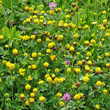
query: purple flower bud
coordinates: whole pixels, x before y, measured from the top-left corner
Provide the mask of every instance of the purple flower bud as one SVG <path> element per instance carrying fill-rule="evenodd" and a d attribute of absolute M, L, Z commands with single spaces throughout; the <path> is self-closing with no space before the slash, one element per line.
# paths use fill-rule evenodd
<path fill-rule="evenodd" d="M 70 61 L 66 60 L 65 61 L 66 64 L 70 64 Z"/>

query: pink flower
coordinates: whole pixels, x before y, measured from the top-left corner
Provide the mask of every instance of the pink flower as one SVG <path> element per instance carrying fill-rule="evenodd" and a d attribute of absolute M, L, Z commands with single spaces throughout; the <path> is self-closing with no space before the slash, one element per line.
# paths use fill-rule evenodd
<path fill-rule="evenodd" d="M 35 31 L 32 33 L 35 35 L 38 33 Z"/>
<path fill-rule="evenodd" d="M 66 64 L 70 64 L 70 61 L 66 60 L 65 61 Z"/>
<path fill-rule="evenodd" d="M 54 8 L 56 5 L 56 3 L 52 2 L 49 4 L 50 10 L 54 9 Z"/>
<path fill-rule="evenodd" d="M 71 98 L 70 94 L 66 93 L 65 93 L 63 97 L 62 97 L 64 101 L 69 102 Z"/>

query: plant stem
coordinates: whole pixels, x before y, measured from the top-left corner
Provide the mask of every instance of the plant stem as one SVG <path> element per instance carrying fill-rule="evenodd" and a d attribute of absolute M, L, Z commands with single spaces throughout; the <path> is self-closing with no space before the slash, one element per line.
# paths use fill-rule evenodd
<path fill-rule="evenodd" d="M 5 24 L 7 27 L 7 15 L 5 10 L 3 6 L 2 7 L 4 12 Z"/>
<path fill-rule="evenodd" d="M 13 20 L 13 0 L 11 0 L 11 20 Z"/>

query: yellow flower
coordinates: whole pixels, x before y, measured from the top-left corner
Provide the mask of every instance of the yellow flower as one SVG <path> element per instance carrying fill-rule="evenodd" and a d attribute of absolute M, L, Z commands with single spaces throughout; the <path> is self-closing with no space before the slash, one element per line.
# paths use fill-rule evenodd
<path fill-rule="evenodd" d="M 35 39 L 35 35 L 31 35 L 31 39 L 34 40 Z"/>
<path fill-rule="evenodd" d="M 70 18 L 70 15 L 66 15 L 66 18 Z"/>
<path fill-rule="evenodd" d="M 89 80 L 89 77 L 85 76 L 83 79 L 83 80 L 86 84 Z"/>
<path fill-rule="evenodd" d="M 86 40 L 84 43 L 86 45 L 90 44 L 88 43 L 90 42 Z"/>
<path fill-rule="evenodd" d="M 5 97 L 9 97 L 9 93 L 5 93 L 4 95 Z"/>
<path fill-rule="evenodd" d="M 77 74 L 80 73 L 80 69 L 79 68 L 75 68 L 77 69 L 75 70 Z"/>
<path fill-rule="evenodd" d="M 108 33 L 104 34 L 108 37 L 110 37 L 110 33 Z"/>
<path fill-rule="evenodd" d="M 46 38 L 46 42 L 50 42 L 52 41 L 48 38 Z"/>
<path fill-rule="evenodd" d="M 7 68 L 12 69 L 16 68 L 15 67 L 15 65 L 9 62 L 6 63 L 7 67 Z"/>
<path fill-rule="evenodd" d="M 80 97 L 83 98 L 84 96 L 84 94 L 83 93 L 79 93 Z"/>
<path fill-rule="evenodd" d="M 106 11 L 102 11 L 102 14 L 106 14 Z"/>
<path fill-rule="evenodd" d="M 20 95 L 20 99 L 23 101 L 25 98 L 25 96 L 22 92 Z"/>
<path fill-rule="evenodd" d="M 18 54 L 18 50 L 17 49 L 13 49 L 13 53 L 16 57 Z"/>
<path fill-rule="evenodd" d="M 35 93 L 30 93 L 30 97 L 33 98 L 35 97 Z"/>
<path fill-rule="evenodd" d="M 28 17 L 31 19 L 29 20 L 32 20 L 32 16 Z"/>
<path fill-rule="evenodd" d="M 102 82 L 101 81 L 97 81 L 96 85 L 99 86 L 103 85 L 102 84 Z"/>
<path fill-rule="evenodd" d="M 23 20 L 24 25 L 26 22 L 26 20 Z M 21 38 L 23 38 L 23 36 L 18 36 Z"/>
<path fill-rule="evenodd" d="M 96 73 L 100 73 L 101 69 L 100 67 L 97 67 L 95 70 Z"/>
<path fill-rule="evenodd" d="M 52 24 L 52 21 L 48 21 L 48 24 Z"/>
<path fill-rule="evenodd" d="M 5 28 L 2 28 L 2 30 L 5 34 Z"/>
<path fill-rule="evenodd" d="M 104 89 L 103 92 L 104 95 L 107 94 L 107 89 Z"/>
<path fill-rule="evenodd" d="M 49 65 L 48 61 L 47 63 L 46 61 L 44 64 L 44 68 L 45 66 L 47 68 Z"/>
<path fill-rule="evenodd" d="M 89 65 L 93 64 L 92 63 L 90 60 L 86 63 Z"/>
<path fill-rule="evenodd" d="M 32 17 L 35 19 L 38 17 L 35 15 Z M 35 21 L 35 22 L 39 20 L 38 19 L 36 20 Z"/>
<path fill-rule="evenodd" d="M 12 80 L 16 79 L 14 78 L 16 77 L 11 77 Z"/>
<path fill-rule="evenodd" d="M 28 83 L 25 87 L 26 90 L 30 90 L 31 88 L 31 87 Z"/>
<path fill-rule="evenodd" d="M 60 98 L 62 97 L 62 93 L 57 93 L 57 97 Z"/>
<path fill-rule="evenodd" d="M 107 23 L 107 19 L 104 19 L 103 21 L 103 25 L 106 25 Z"/>
<path fill-rule="evenodd" d="M 63 39 L 63 35 L 59 35 L 58 37 L 59 39 Z"/>
<path fill-rule="evenodd" d="M 75 87 L 74 83 L 72 86 L 73 90 Z"/>
<path fill-rule="evenodd" d="M 71 46 L 69 50 L 70 50 L 71 53 L 71 51 L 74 52 L 74 47 Z"/>
<path fill-rule="evenodd" d="M 28 69 L 31 69 L 31 65 L 30 66 L 29 64 Z"/>
<path fill-rule="evenodd" d="M 40 20 L 40 23 L 43 23 L 43 20 Z"/>
<path fill-rule="evenodd" d="M 106 40 L 104 39 L 103 37 L 101 40 L 102 42 Z"/>
<path fill-rule="evenodd" d="M 64 25 L 61 23 L 59 23 L 58 26 L 61 27 Z"/>
<path fill-rule="evenodd" d="M 73 23 L 72 28 L 75 28 L 77 26 L 74 24 Z"/>
<path fill-rule="evenodd" d="M 32 66 L 33 71 L 34 70 L 38 67 L 34 64 Z"/>
<path fill-rule="evenodd" d="M 53 48 L 53 43 L 49 43 L 48 46 L 49 48 Z"/>
<path fill-rule="evenodd" d="M 101 56 L 99 56 L 96 58 L 101 59 Z"/>
<path fill-rule="evenodd" d="M 78 36 L 78 34 L 74 34 L 74 36 L 72 37 L 77 38 Z"/>
<path fill-rule="evenodd" d="M 38 53 L 38 56 L 42 56 L 42 53 Z"/>
<path fill-rule="evenodd" d="M 91 44 L 95 44 L 96 41 L 93 39 L 91 40 Z"/>
<path fill-rule="evenodd" d="M 39 22 L 38 18 L 37 20 L 36 18 L 34 21 L 35 24 L 38 24 Z"/>
<path fill-rule="evenodd" d="M 109 53 L 107 51 L 105 54 L 105 57 L 109 57 Z"/>
<path fill-rule="evenodd" d="M 34 51 L 34 53 L 32 53 L 32 57 L 34 58 L 38 56 L 37 55 Z"/>
<path fill-rule="evenodd" d="M 67 43 L 65 46 L 66 49 L 69 49 L 70 47 L 69 43 L 68 45 Z"/>
<path fill-rule="evenodd" d="M 28 53 L 24 53 L 23 56 L 28 56 Z"/>
<path fill-rule="evenodd" d="M 70 73 L 71 72 L 71 68 L 67 68 L 67 73 Z"/>
<path fill-rule="evenodd" d="M 63 35 L 59 35 L 57 39 L 57 41 L 61 41 L 63 39 Z"/>
<path fill-rule="evenodd" d="M 35 9 L 33 12 L 33 15 L 37 15 L 37 11 Z"/>
<path fill-rule="evenodd" d="M 1 73 L 1 76 L 4 76 L 4 73 Z M 9 72 L 9 71 L 8 70 L 8 72 Z"/>
<path fill-rule="evenodd" d="M 39 37 L 37 40 L 38 43 L 41 43 L 41 39 Z"/>
<path fill-rule="evenodd" d="M 47 77 L 47 82 L 51 83 L 50 82 L 52 81 L 52 78 L 51 77 Z"/>
<path fill-rule="evenodd" d="M 26 102 L 25 100 L 25 105 L 29 106 L 30 104 L 28 99 Z"/>
<path fill-rule="evenodd" d="M 48 69 L 48 72 L 50 72 L 50 69 Z"/>
<path fill-rule="evenodd" d="M 29 6 L 25 6 L 24 10 L 25 8 L 25 11 L 27 11 L 29 10 Z"/>
<path fill-rule="evenodd" d="M 45 77 L 46 79 L 51 76 L 48 74 L 46 74 Z"/>
<path fill-rule="evenodd" d="M 34 98 L 30 98 L 29 101 L 30 104 L 34 104 L 34 100 L 35 102 Z"/>
<path fill-rule="evenodd" d="M 61 11 L 61 8 L 58 8 L 58 11 Z"/>
<path fill-rule="evenodd" d="M 45 11 L 41 11 L 41 14 L 44 15 L 45 13 Z"/>
<path fill-rule="evenodd" d="M 105 84 L 106 83 L 102 82 L 102 86 L 105 86 Z"/>
<path fill-rule="evenodd" d="M 65 78 L 59 78 L 58 81 L 59 83 L 63 83 L 64 79 Z"/>
<path fill-rule="evenodd" d="M 87 30 L 89 26 L 87 25 L 84 26 L 85 30 Z"/>
<path fill-rule="evenodd" d="M 2 63 L 5 64 L 8 62 L 6 60 L 2 60 Z"/>
<path fill-rule="evenodd" d="M 44 102 L 44 101 L 46 98 L 42 96 L 40 96 L 39 99 L 40 102 Z"/>
<path fill-rule="evenodd" d="M 67 28 L 68 26 L 68 24 L 66 23 L 64 23 L 64 27 Z"/>
<path fill-rule="evenodd" d="M 77 93 L 74 97 L 75 100 L 79 100 L 80 99 L 80 95 L 78 94 Z"/>
<path fill-rule="evenodd" d="M 40 19 L 44 19 L 44 16 L 40 16 Z"/>
<path fill-rule="evenodd" d="M 9 46 L 10 45 L 5 45 L 5 48 L 8 48 Z"/>
<path fill-rule="evenodd" d="M 49 13 L 51 14 L 49 15 L 51 15 L 55 14 L 54 13 L 53 9 L 52 11 L 51 9 Z"/>
<path fill-rule="evenodd" d="M 33 92 L 36 93 L 37 93 L 38 89 L 37 88 L 33 88 Z"/>
<path fill-rule="evenodd" d="M 87 52 L 87 56 L 91 56 L 91 52 Z"/>
<path fill-rule="evenodd" d="M 30 23 L 31 19 L 30 21 L 30 18 L 27 18 L 26 21 L 28 23 Z"/>
<path fill-rule="evenodd" d="M 71 52 L 70 54 L 69 52 L 68 56 L 72 56 Z"/>
<path fill-rule="evenodd" d="M 37 83 L 42 84 L 44 83 L 44 80 L 42 80 Z"/>
<path fill-rule="evenodd" d="M 57 67 L 55 70 L 55 73 L 59 73 L 59 69 Z"/>
<path fill-rule="evenodd" d="M 100 107 L 97 103 L 95 106 L 96 109 L 99 109 Z"/>
<path fill-rule="evenodd" d="M 72 28 L 74 28 L 74 24 L 73 23 L 69 23 L 69 27 Z"/>
<path fill-rule="evenodd" d="M 60 101 L 59 104 L 62 108 L 64 105 L 65 105 L 63 101 Z"/>
<path fill-rule="evenodd" d="M 81 66 L 82 65 L 82 61 L 78 61 L 78 65 Z"/>
<path fill-rule="evenodd" d="M 101 30 L 105 30 L 105 27 L 101 26 L 100 30 L 101 28 Z"/>
<path fill-rule="evenodd" d="M 59 81 L 59 79 L 57 77 L 53 80 L 58 83 Z"/>
<path fill-rule="evenodd" d="M 106 63 L 106 67 L 109 68 L 110 66 L 110 64 L 108 63 Z"/>
<path fill-rule="evenodd" d="M 32 80 L 31 76 L 29 74 L 28 79 L 29 81 Z"/>
<path fill-rule="evenodd" d="M 99 44 L 100 47 L 102 47 L 102 44 Z"/>
<path fill-rule="evenodd" d="M 52 62 L 55 58 L 55 55 L 51 55 L 50 58 Z"/>

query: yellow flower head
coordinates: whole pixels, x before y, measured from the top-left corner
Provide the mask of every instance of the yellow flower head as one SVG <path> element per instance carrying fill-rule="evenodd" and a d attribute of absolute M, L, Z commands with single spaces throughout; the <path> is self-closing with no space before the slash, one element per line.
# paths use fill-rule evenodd
<path fill-rule="evenodd" d="M 39 99 L 40 102 L 44 102 L 44 101 L 46 98 L 42 96 L 40 96 Z"/>
<path fill-rule="evenodd" d="M 31 87 L 28 83 L 25 87 L 26 90 L 30 90 L 31 88 Z"/>

